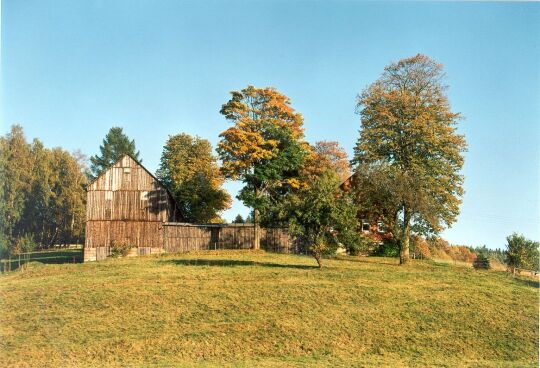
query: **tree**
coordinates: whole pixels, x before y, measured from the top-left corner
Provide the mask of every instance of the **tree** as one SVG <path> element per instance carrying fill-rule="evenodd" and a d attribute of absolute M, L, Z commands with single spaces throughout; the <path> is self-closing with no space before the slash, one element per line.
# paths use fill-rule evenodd
<path fill-rule="evenodd" d="M 3 199 L 0 204 L 0 224 L 2 233 L 0 237 L 2 253 L 13 253 L 30 250 L 34 244 L 44 247 L 72 242 L 82 242 L 84 235 L 85 205 L 86 195 L 84 190 L 87 180 L 77 158 L 60 148 L 48 149 L 37 139 L 30 144 L 26 142 L 21 126 L 13 126 L 11 132 L 0 138 L 0 171 L 3 179 L 0 183 L 0 194 Z"/>
<path fill-rule="evenodd" d="M 388 65 L 379 79 L 368 87 L 358 96 L 357 110 L 361 118 L 361 129 L 353 161 L 357 171 L 381 170 L 388 177 L 390 202 L 387 212 L 394 212 L 390 217 L 395 218 L 395 236 L 400 239 L 400 265 L 409 262 L 409 240 L 412 231 L 423 234 L 435 234 L 453 223 L 459 213 L 460 198 L 463 193 L 463 177 L 459 174 L 464 162 L 462 154 L 466 149 L 465 137 L 456 133 L 456 126 L 460 115 L 451 111 L 448 99 L 445 94 L 446 86 L 442 84 L 444 74 L 441 65 L 421 54 Z"/>
<path fill-rule="evenodd" d="M 240 224 L 246 223 L 245 222 L 243 218 L 240 214 L 238 214 L 233 221 L 233 223 Z"/>
<path fill-rule="evenodd" d="M 230 206 L 230 195 L 221 188 L 224 179 L 220 172 L 216 159 L 212 153 L 212 148 L 209 141 L 183 133 L 169 137 L 163 149 L 160 166 L 156 174 L 159 179 L 167 186 L 173 195 L 181 213 L 185 221 L 195 223 L 220 222 L 220 213 Z"/>
<path fill-rule="evenodd" d="M 9 133 L 0 138 L 0 216 L 0 228 L 2 232 L 5 252 L 9 252 L 15 240 L 20 235 L 20 224 L 28 198 L 32 179 L 32 157 L 29 144 L 27 143 L 24 135 L 23 128 L 19 125 L 13 125 Z"/>
<path fill-rule="evenodd" d="M 336 173 L 340 181 L 342 182 L 351 176 L 350 167 L 346 151 L 335 141 L 317 141 L 311 148 L 306 158 L 301 171 L 306 180 L 309 182 L 310 178 L 316 177 L 328 170 L 330 170 Z"/>
<path fill-rule="evenodd" d="M 539 251 L 540 243 L 528 239 L 520 234 L 514 233 L 507 237 L 506 251 L 507 263 L 511 269 L 520 268 L 534 270 L 539 270 Z"/>
<path fill-rule="evenodd" d="M 309 187 L 300 189 L 294 194 L 289 202 L 291 206 L 290 228 L 292 234 L 308 245 L 308 249 L 316 260 L 320 268 L 322 268 L 322 255 L 335 252 L 339 243 L 345 243 L 346 247 L 350 241 L 357 241 L 356 220 L 356 207 L 347 193 L 339 193 L 340 179 L 336 173 L 328 170 L 315 179 Z"/>
<path fill-rule="evenodd" d="M 489 258 L 484 254 L 481 253 L 480 255 L 479 253 L 473 263 L 474 270 L 475 269 L 490 269 L 491 267 Z"/>
<path fill-rule="evenodd" d="M 257 88 L 249 86 L 241 91 L 233 91 L 231 99 L 223 105 L 220 111 L 234 125 L 220 134 L 221 138 L 217 150 L 222 161 L 222 171 L 226 178 L 234 180 L 241 180 L 245 185 L 238 196 L 247 206 L 253 208 L 254 232 L 254 249 L 260 248 L 260 214 L 293 188 L 298 186 L 298 170 L 307 152 L 307 146 L 303 139 L 303 117 L 291 107 L 289 98 L 272 88 Z"/>
<path fill-rule="evenodd" d="M 138 161 L 143 162 L 139 157 L 139 153 L 136 149 L 134 140 L 130 140 L 128 136 L 123 133 L 123 129 L 120 127 L 112 127 L 109 131 L 104 139 L 102 144 L 100 147 L 100 155 L 95 155 L 90 158 L 91 164 L 91 171 L 94 179 L 116 162 L 119 158 L 125 154 L 129 154 Z"/>

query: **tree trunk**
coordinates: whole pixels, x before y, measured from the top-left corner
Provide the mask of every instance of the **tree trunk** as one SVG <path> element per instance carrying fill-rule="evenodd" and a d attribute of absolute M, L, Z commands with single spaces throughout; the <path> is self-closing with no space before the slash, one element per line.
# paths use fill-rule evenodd
<path fill-rule="evenodd" d="M 410 261 L 409 249 L 410 229 L 410 219 L 411 217 L 410 212 L 405 206 L 404 211 L 404 221 L 401 241 L 400 244 L 400 265 L 407 265 Z"/>
<path fill-rule="evenodd" d="M 322 259 L 321 255 L 317 253 L 313 253 L 313 255 L 317 262 L 319 269 L 322 269 Z"/>
<path fill-rule="evenodd" d="M 256 250 L 260 249 L 260 232 L 259 217 L 260 217 L 258 209 L 254 209 L 253 213 L 254 229 L 254 238 L 253 249 L 257 249 Z"/>

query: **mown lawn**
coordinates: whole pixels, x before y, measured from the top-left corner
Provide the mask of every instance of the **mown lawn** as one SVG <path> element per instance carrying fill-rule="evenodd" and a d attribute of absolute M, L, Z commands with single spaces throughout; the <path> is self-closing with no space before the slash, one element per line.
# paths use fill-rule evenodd
<path fill-rule="evenodd" d="M 427 261 L 416 261 L 410 267 L 399 267 L 395 259 L 347 257 L 326 261 L 324 270 L 316 269 L 313 258 L 248 251 L 216 251 L 201 253 L 108 260 L 96 263 L 76 264 L 34 264 L 22 272 L 14 272 L 0 277 L 0 366 L 27 367 L 146 366 L 233 366 L 237 367 L 304 366 L 324 366 L 397 367 L 401 366 L 480 367 L 538 367 L 538 286 L 536 282 L 513 278 L 502 272 L 485 272 Z"/>

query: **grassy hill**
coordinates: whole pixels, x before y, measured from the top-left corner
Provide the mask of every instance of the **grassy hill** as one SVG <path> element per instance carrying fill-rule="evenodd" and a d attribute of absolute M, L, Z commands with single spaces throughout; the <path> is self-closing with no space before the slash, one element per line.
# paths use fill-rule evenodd
<path fill-rule="evenodd" d="M 111 260 L 95 263 L 55 265 L 34 264 L 22 272 L 14 272 L 0 277 L 0 366 L 51 366 L 128 366 L 132 367 L 207 366 L 269 367 L 274 366 L 385 366 L 534 367 L 538 365 L 538 284 L 499 272 L 485 272 L 427 261 L 415 261 L 411 267 L 399 267 L 395 259 L 347 257 L 325 261 L 325 270 L 316 269 L 313 258 L 254 252 L 219 251 L 215 252 Z"/>

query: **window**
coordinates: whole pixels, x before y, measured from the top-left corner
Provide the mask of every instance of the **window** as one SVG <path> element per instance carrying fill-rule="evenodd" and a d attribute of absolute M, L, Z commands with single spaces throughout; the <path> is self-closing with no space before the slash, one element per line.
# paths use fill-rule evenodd
<path fill-rule="evenodd" d="M 123 168 L 123 173 L 122 188 L 125 189 L 130 189 L 131 181 L 131 169 L 129 168 Z"/>
<path fill-rule="evenodd" d="M 386 231 L 385 226 L 383 222 L 379 221 L 377 224 L 377 229 L 378 233 L 385 233 Z"/>
<path fill-rule="evenodd" d="M 362 231 L 365 232 L 369 232 L 370 230 L 370 224 L 368 220 L 364 219 L 362 221 Z"/>

